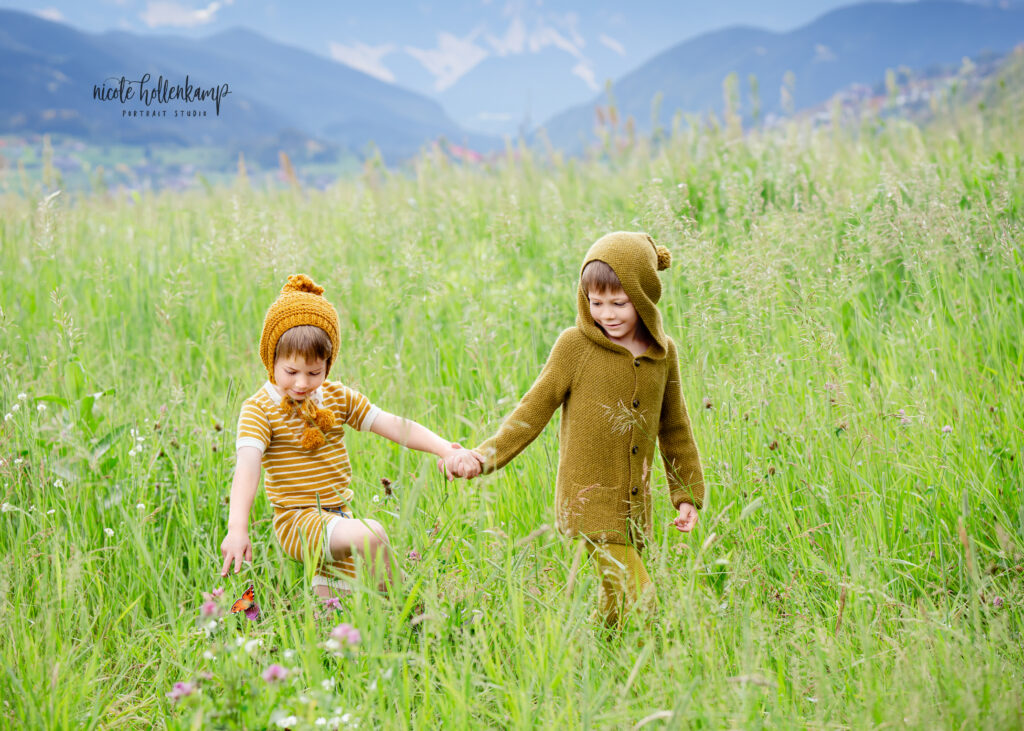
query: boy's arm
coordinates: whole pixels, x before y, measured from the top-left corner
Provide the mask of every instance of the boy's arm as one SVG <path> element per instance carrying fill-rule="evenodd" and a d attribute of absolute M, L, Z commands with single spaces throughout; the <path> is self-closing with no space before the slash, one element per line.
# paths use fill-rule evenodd
<path fill-rule="evenodd" d="M 504 466 L 527 447 L 540 433 L 551 418 L 554 412 L 567 399 L 579 359 L 578 341 L 574 342 L 579 333 L 574 329 L 568 329 L 559 336 L 540 374 L 514 410 L 504 421 L 495 434 L 473 450 L 483 456 L 483 473 L 489 473 Z"/>
<path fill-rule="evenodd" d="M 702 506 L 705 492 L 703 473 L 698 451 L 693 436 L 685 402 L 682 396 L 677 351 L 674 343 L 670 343 L 668 350 L 669 371 L 660 420 L 659 445 L 666 470 L 672 504 L 678 510 L 681 503 L 689 503 L 699 510 Z"/>
<path fill-rule="evenodd" d="M 381 410 L 370 425 L 370 431 L 386 438 L 405 447 L 433 454 L 444 459 L 461 453 L 472 454 L 469 450 L 464 449 L 442 438 L 421 424 Z"/>
<path fill-rule="evenodd" d="M 237 449 L 236 464 L 230 494 L 228 533 L 220 546 L 224 560 L 221 571 L 221 576 L 226 576 L 233 562 L 236 574 L 239 572 L 243 560 L 252 561 L 252 548 L 248 533 L 249 518 L 259 481 L 262 455 L 258 447 L 244 446 Z"/>

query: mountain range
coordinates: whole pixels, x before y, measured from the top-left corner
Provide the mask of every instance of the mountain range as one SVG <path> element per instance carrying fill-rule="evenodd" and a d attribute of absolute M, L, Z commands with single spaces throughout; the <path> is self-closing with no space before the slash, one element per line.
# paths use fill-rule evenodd
<path fill-rule="evenodd" d="M 457 103 L 440 92 L 432 99 L 306 50 L 281 44 L 252 31 L 240 28 L 197 39 L 122 32 L 88 33 L 26 13 L 0 9 L 0 134 L 63 133 L 98 143 L 213 145 L 272 149 L 284 140 L 357 155 L 366 154 L 371 143 L 389 160 L 405 159 L 439 138 L 483 152 L 500 148 L 504 141 L 459 128 L 444 105 Z M 723 109 L 723 78 L 736 73 L 742 95 L 741 112 L 750 117 L 755 109 L 748 81 L 756 76 L 761 116 L 784 112 L 779 91 L 789 71 L 794 75 L 791 91 L 793 109 L 817 105 L 852 83 L 878 84 L 889 70 L 903 66 L 920 70 L 991 52 L 1005 52 L 1024 40 L 1024 10 L 1018 4 L 1002 8 L 955 2 L 930 1 L 909 3 L 864 3 L 835 10 L 794 31 L 778 33 L 750 27 L 732 27 L 684 41 L 660 53 L 611 84 L 611 91 L 620 117 L 632 116 L 640 130 L 652 129 L 652 101 L 660 94 L 661 125 L 678 111 L 697 114 Z M 153 108 L 203 110 L 203 118 L 124 117 L 126 109 L 147 110 L 138 100 L 95 100 L 94 86 L 141 79 L 148 72 L 153 85 L 160 76 L 176 85 L 188 81 L 202 88 L 229 85 L 218 115 L 211 101 L 149 106 Z M 595 106 L 609 104 L 604 92 L 541 123 L 548 137 L 559 148 L 577 152 L 594 134 Z M 499 97 L 515 65 L 484 62 L 471 71 Z M 531 58 L 522 73 L 541 73 L 543 58 Z"/>

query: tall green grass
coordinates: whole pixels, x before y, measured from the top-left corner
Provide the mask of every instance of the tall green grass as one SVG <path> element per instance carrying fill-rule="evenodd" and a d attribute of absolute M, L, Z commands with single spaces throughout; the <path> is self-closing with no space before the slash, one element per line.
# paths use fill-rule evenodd
<path fill-rule="evenodd" d="M 846 131 L 793 126 L 741 138 L 715 129 L 676 133 L 659 148 L 644 142 L 581 160 L 543 159 L 522 148 L 485 167 L 460 167 L 427 152 L 408 173 L 368 166 L 363 175 L 323 192 L 236 187 L 180 194 L 63 194 L 0 198 L 0 410 L 5 415 L 0 434 L 0 656 L 0 724 L 12 728 L 234 728 L 359 726 L 363 728 L 1018 727 L 1024 725 L 1022 631 L 1024 592 L 1024 347 L 1022 137 L 1009 118 L 1018 106 L 984 114 L 969 112 L 927 130 L 895 120 Z M 324 285 L 343 317 L 342 355 L 332 373 L 382 406 L 470 445 L 490 434 L 534 379 L 559 331 L 574 322 L 577 267 L 589 243 L 608 230 L 645 230 L 674 252 L 661 306 L 668 331 L 679 344 L 683 384 L 710 491 L 700 524 L 690 537 L 672 531 L 664 475 L 656 473 L 656 536 L 646 556 L 661 601 L 657 612 L 609 636 L 592 619 L 597 577 L 550 529 L 557 442 L 552 426 L 504 472 L 474 481 L 443 484 L 428 458 L 369 435 L 349 433 L 357 513 L 384 521 L 407 581 L 387 597 L 361 590 L 331 617 L 321 618 L 302 568 L 277 549 L 262 494 L 253 511 L 254 565 L 223 583 L 218 577 L 237 410 L 264 380 L 257 347 L 263 312 L 289 273 L 307 272 Z M 265 614 L 259 623 L 229 617 L 204 630 L 202 593 L 223 584 L 232 599 L 253 581 Z M 339 657 L 322 645 L 341 620 L 361 630 L 362 643 Z M 177 701 L 166 697 L 175 682 L 195 682 L 198 691 Z M 273 662 L 291 672 L 282 682 L 260 678 Z M 396 498 L 383 498 L 381 477 L 397 481 Z"/>

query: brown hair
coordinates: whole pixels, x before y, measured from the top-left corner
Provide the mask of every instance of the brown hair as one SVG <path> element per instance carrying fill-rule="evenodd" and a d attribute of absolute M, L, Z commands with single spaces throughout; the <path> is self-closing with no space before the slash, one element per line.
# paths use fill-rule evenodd
<path fill-rule="evenodd" d="M 303 325 L 290 328 L 281 335 L 277 342 L 275 353 L 275 360 L 296 355 L 302 356 L 307 361 L 323 359 L 326 363 L 328 371 L 331 365 L 331 358 L 333 350 L 333 344 L 328 334 L 321 328 L 311 325 Z"/>
<path fill-rule="evenodd" d="M 602 294 L 611 291 L 623 289 L 622 284 L 612 268 L 604 262 L 599 260 L 595 260 L 590 262 L 585 266 L 581 275 L 581 285 L 585 293 L 593 292 Z"/>

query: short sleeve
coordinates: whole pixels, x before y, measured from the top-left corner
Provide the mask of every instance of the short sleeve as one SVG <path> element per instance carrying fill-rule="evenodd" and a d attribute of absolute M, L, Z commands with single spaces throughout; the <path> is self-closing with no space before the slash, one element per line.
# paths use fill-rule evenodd
<path fill-rule="evenodd" d="M 244 447 L 256 447 L 262 454 L 270 444 L 272 434 L 271 426 L 265 411 L 251 399 L 243 403 L 238 423 L 236 443 L 236 449 Z"/>
<path fill-rule="evenodd" d="M 374 421 L 380 412 L 379 408 L 373 405 L 365 395 L 346 386 L 341 386 L 342 398 L 342 422 L 360 431 L 369 431 Z"/>

